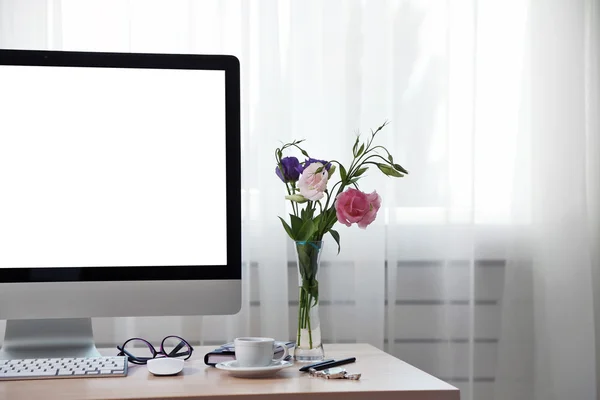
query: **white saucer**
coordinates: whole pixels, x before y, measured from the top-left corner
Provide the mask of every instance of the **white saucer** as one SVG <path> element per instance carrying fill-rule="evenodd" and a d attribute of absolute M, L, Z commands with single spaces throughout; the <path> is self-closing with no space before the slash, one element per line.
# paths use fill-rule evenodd
<path fill-rule="evenodd" d="M 275 374 L 282 369 L 292 366 L 294 363 L 287 361 L 273 361 L 270 365 L 263 367 L 239 367 L 237 360 L 231 360 L 233 361 L 222 362 L 215 365 L 216 368 L 227 371 L 234 377 L 251 378 L 256 378 L 267 377 Z"/>

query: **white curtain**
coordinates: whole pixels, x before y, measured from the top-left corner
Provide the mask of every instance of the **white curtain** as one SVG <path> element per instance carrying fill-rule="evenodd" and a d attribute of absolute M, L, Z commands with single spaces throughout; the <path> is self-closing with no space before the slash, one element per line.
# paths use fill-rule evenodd
<path fill-rule="evenodd" d="M 386 120 L 392 121 L 378 139 L 411 174 L 397 181 L 371 171 L 360 188 L 381 193 L 383 204 L 377 220 L 365 230 L 340 226 L 342 252 L 337 256 L 334 242 L 328 243 L 321 276 L 323 335 L 326 342 L 368 342 L 461 388 L 462 399 L 596 399 L 600 341 L 599 100 L 600 3 L 596 0 L 460 0 L 156 1 L 0 0 L 0 47 L 104 51 L 235 54 L 242 64 L 243 232 L 244 303 L 240 315 L 224 317 L 95 319 L 98 342 L 115 343 L 135 334 L 157 340 L 166 333 L 178 332 L 198 343 L 215 344 L 246 334 L 293 338 L 298 301 L 293 249 L 276 216 L 286 214 L 283 186 L 274 173 L 273 150 L 282 142 L 304 138 L 312 156 L 349 162 L 355 131 L 367 132 Z"/>

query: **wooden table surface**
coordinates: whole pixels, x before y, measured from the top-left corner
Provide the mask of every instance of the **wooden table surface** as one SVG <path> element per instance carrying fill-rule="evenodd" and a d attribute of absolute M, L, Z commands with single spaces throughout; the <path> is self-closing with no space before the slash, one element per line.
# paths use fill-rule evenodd
<path fill-rule="evenodd" d="M 203 355 L 215 347 L 196 347 L 193 358 L 188 360 L 181 374 L 170 377 L 157 377 L 150 374 L 144 366 L 130 365 L 128 377 L 63 379 L 11 381 L 0 382 L 0 399 L 194 399 L 214 397 L 220 400 L 272 398 L 283 399 L 367 399 L 371 400 L 386 399 L 411 400 L 459 400 L 459 390 L 452 386 L 404 362 L 367 344 L 329 344 L 325 348 L 327 358 L 338 358 L 357 357 L 357 362 L 343 366 L 350 373 L 361 372 L 361 380 L 329 380 L 313 377 L 301 372 L 295 366 L 284 369 L 272 377 L 259 379 L 246 379 L 231 377 L 228 372 L 206 366 L 203 362 Z M 116 354 L 114 349 L 100 349 L 106 355 Z"/>

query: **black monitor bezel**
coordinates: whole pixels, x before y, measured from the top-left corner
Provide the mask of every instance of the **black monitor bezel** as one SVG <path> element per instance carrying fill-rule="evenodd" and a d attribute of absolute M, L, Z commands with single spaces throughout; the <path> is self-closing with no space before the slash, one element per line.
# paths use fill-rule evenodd
<path fill-rule="evenodd" d="M 227 265 L 179 266 L 110 266 L 26 268 L 0 268 L 0 283 L 57 282 L 128 281 L 187 280 L 241 280 L 241 157 L 240 134 L 240 62 L 235 56 L 225 55 L 169 54 L 88 52 L 28 50 L 0 50 L 0 65 L 46 66 L 53 67 L 92 67 L 117 68 L 223 70 L 225 75 L 226 131 L 226 160 L 222 165 L 226 166 L 227 238 Z"/>

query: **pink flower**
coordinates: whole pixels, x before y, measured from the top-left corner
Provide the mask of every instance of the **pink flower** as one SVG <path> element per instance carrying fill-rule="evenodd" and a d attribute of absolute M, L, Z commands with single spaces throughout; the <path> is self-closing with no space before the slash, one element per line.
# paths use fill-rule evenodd
<path fill-rule="evenodd" d="M 309 200 L 313 201 L 320 200 L 324 195 L 323 193 L 327 187 L 328 175 L 327 169 L 323 168 L 321 172 L 316 173 L 316 169 L 324 167 L 323 164 L 319 162 L 314 162 L 304 169 L 298 182 L 298 186 L 300 191 L 300 194 Z"/>
<path fill-rule="evenodd" d="M 357 223 L 360 228 L 364 229 L 375 220 L 378 211 L 381 205 L 381 198 L 374 190 L 371 194 L 367 194 L 355 189 L 350 188 L 343 192 L 337 196 L 335 205 L 337 218 L 339 222 L 349 226 L 353 223 Z"/>

